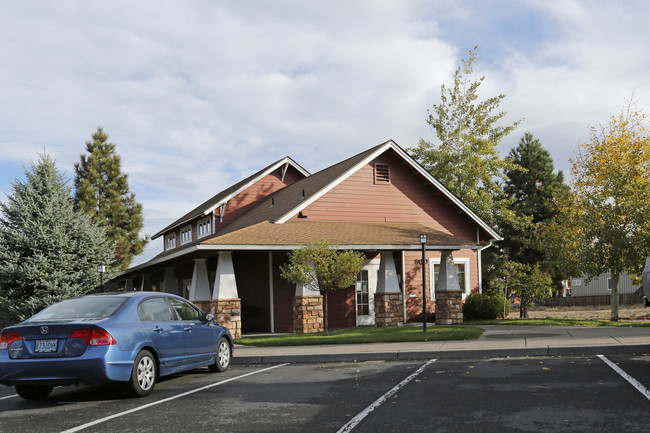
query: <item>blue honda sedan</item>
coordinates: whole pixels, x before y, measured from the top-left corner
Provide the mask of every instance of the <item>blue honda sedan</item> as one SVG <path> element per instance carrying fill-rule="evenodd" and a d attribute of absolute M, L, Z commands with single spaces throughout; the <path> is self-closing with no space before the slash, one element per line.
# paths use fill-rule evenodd
<path fill-rule="evenodd" d="M 54 304 L 21 323 L 3 329 L 0 335 L 0 384 L 15 386 L 19 396 L 29 400 L 46 398 L 54 386 L 61 385 L 121 382 L 134 396 L 144 396 L 152 391 L 159 377 L 207 365 L 212 372 L 225 371 L 229 366 L 233 352 L 233 341 L 228 329 L 215 323 L 211 314 L 207 315 L 187 300 L 175 295 L 153 292 L 125 292 L 123 293 L 95 294 L 70 299 Z"/>

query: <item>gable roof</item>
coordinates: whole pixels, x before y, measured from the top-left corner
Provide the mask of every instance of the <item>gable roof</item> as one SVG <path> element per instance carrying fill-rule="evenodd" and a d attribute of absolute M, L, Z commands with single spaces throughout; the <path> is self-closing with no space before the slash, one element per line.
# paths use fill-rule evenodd
<path fill-rule="evenodd" d="M 264 199 L 254 208 L 238 219 L 229 224 L 221 233 L 227 233 L 262 222 L 283 223 L 277 221 L 285 214 L 294 215 L 299 212 L 298 207 L 305 208 L 301 204 L 308 201 L 324 189 L 333 184 L 338 184 L 338 180 L 352 169 L 358 165 L 360 160 L 365 160 L 369 154 L 373 153 L 380 145 L 320 171 L 275 192 Z"/>
<path fill-rule="evenodd" d="M 155 234 L 151 239 L 155 239 L 161 236 L 165 233 L 177 227 L 181 226 L 198 217 L 210 213 L 229 200 L 267 175 L 284 165 L 287 164 L 293 167 L 305 176 L 309 176 L 309 173 L 292 159 L 288 156 L 262 169 L 254 174 L 222 191 L 176 220 Z"/>
<path fill-rule="evenodd" d="M 392 139 L 368 150 L 296 182 L 270 195 L 261 201 L 256 207 L 228 226 L 221 233 L 228 233 L 266 221 L 277 224 L 285 223 L 304 209 L 369 163 L 385 152 L 392 150 L 398 155 L 454 204 L 483 230 L 493 240 L 502 240 L 502 237 L 456 196 L 438 181 L 397 144 Z"/>

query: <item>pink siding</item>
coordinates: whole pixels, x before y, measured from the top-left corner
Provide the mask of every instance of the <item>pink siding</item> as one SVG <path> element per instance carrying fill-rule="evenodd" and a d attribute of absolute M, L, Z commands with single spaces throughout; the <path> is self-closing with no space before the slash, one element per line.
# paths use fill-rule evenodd
<path fill-rule="evenodd" d="M 299 179 L 294 169 L 288 171 L 284 182 L 282 182 L 280 169 L 266 176 L 234 197 L 227 203 L 222 223 L 219 222 L 219 217 L 216 218 L 216 232 L 238 218 L 259 203 L 259 201 L 292 183 Z"/>
<path fill-rule="evenodd" d="M 421 260 L 421 251 L 404 251 L 404 270 L 405 274 L 403 279 L 405 288 L 407 321 L 418 321 L 422 320 L 422 267 L 419 263 Z M 475 293 L 479 291 L 478 282 L 478 253 L 473 250 L 461 250 L 452 252 L 454 259 L 469 258 L 469 277 L 470 293 Z M 429 266 L 427 263 L 426 270 L 426 281 L 427 313 L 431 314 L 435 312 L 435 302 L 431 300 L 430 291 L 430 284 L 431 278 L 429 270 Z M 427 260 L 441 257 L 440 251 L 427 251 L 426 256 Z"/>
<path fill-rule="evenodd" d="M 457 236 L 472 242 L 476 242 L 476 224 L 460 213 L 458 208 L 411 168 L 403 163 L 402 159 L 388 153 L 369 163 L 309 206 L 306 211 L 307 218 L 312 221 L 344 221 L 400 223 L 417 223 L 428 226 L 434 229 Z M 376 162 L 390 165 L 390 184 L 374 184 L 374 166 Z"/>

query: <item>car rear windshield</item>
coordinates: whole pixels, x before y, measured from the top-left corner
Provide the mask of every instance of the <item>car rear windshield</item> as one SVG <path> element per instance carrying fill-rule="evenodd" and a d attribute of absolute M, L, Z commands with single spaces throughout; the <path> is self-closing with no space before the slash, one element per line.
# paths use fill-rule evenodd
<path fill-rule="evenodd" d="M 42 321 L 72 319 L 99 319 L 112 316 L 126 301 L 129 298 L 117 296 L 96 296 L 92 297 L 87 297 L 68 299 L 53 305 L 41 311 L 31 318 L 30 321 Z"/>

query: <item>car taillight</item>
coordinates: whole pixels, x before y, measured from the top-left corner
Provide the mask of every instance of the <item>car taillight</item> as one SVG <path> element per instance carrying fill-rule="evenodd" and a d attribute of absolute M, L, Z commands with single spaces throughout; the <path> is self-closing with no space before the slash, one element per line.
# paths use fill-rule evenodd
<path fill-rule="evenodd" d="M 77 330 L 73 332 L 70 338 L 80 338 L 89 346 L 113 345 L 117 343 L 112 336 L 106 331 L 102 329 L 84 329 L 82 330 Z"/>
<path fill-rule="evenodd" d="M 4 333 L 0 335 L 0 350 L 7 350 L 15 340 L 16 341 L 22 340 L 22 336 L 18 333 Z"/>

